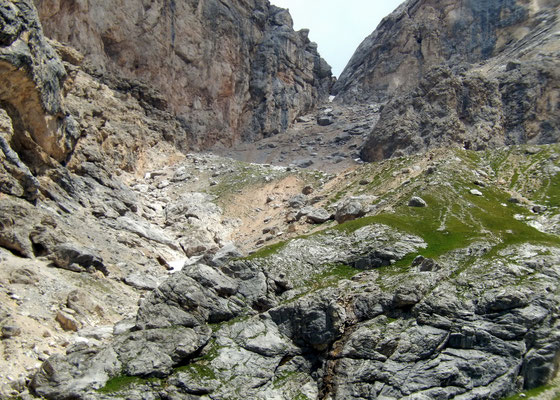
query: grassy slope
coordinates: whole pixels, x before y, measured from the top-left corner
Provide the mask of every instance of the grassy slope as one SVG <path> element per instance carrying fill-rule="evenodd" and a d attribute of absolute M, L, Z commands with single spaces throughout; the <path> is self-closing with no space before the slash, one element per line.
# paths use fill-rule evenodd
<path fill-rule="evenodd" d="M 532 202 L 548 206 L 550 214 L 560 213 L 560 175 L 549 171 L 560 164 L 560 158 L 554 158 L 554 154 L 560 154 L 560 145 L 544 146 L 535 154 L 529 154 L 524 147 L 475 153 L 470 151 L 448 150 L 433 154 L 390 160 L 375 164 L 366 165 L 338 179 L 338 183 L 329 188 L 323 205 L 328 205 L 352 195 L 374 195 L 378 197 L 379 204 L 374 214 L 354 221 L 326 228 L 348 233 L 370 224 L 382 223 L 423 238 L 429 246 L 421 253 L 426 257 L 438 258 L 453 250 L 464 248 L 476 241 L 485 241 L 493 246 L 488 256 L 496 255 L 499 250 L 511 245 L 526 243 L 540 244 L 560 247 L 560 237 L 540 232 L 527 224 L 522 220 L 532 216 L 528 204 Z M 233 192 L 263 184 L 265 176 L 282 177 L 287 173 L 269 174 L 258 167 L 242 166 L 242 174 L 235 179 L 231 177 L 213 188 L 212 192 L 224 200 Z M 313 290 L 334 284 L 340 280 L 352 277 L 357 271 L 343 265 L 333 265 L 324 273 L 311 278 L 303 284 Z M 406 273 L 411 261 L 418 254 L 411 254 L 393 266 L 380 269 L 380 274 Z M 249 258 L 264 258 L 281 250 L 286 242 L 281 242 L 263 248 Z M 409 208 L 407 203 L 411 196 L 421 196 L 429 205 L 425 208 Z M 203 375 L 212 374 L 207 369 L 207 361 L 202 358 L 187 367 L 196 373 L 197 368 L 205 370 Z M 122 385 L 126 386 L 135 382 L 126 380 L 107 383 L 110 392 Z M 508 201 L 512 196 L 512 192 L 526 198 L 529 203 L 515 204 Z M 436 165 L 435 172 L 428 175 L 425 171 L 428 164 Z M 479 189 L 483 195 L 477 196 L 470 193 L 470 189 Z M 483 181 L 484 187 L 476 186 L 473 181 Z M 310 179 L 320 179 L 319 174 Z M 481 169 L 482 174 L 474 172 Z"/>

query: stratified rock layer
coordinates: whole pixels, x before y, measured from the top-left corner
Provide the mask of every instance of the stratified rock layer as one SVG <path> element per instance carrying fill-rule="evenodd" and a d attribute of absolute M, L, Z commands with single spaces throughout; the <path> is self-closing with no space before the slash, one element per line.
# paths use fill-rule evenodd
<path fill-rule="evenodd" d="M 271 5 L 265 0 L 238 1 L 192 0 L 179 2 L 169 0 L 146 3 L 138 0 L 85 2 L 62 2 L 51 0 L 35 0 L 46 33 L 59 41 L 71 44 L 86 54 L 85 63 L 89 70 L 101 75 L 116 88 L 133 91 L 140 81 L 146 82 L 162 93 L 156 105 L 163 109 L 167 104 L 180 117 L 187 131 L 191 133 L 191 145 L 207 146 L 218 141 L 228 144 L 239 139 L 252 140 L 282 132 L 297 117 L 309 111 L 321 100 L 328 96 L 332 82 L 330 66 L 318 55 L 316 45 L 309 41 L 306 30 L 294 32 L 289 12 Z"/>

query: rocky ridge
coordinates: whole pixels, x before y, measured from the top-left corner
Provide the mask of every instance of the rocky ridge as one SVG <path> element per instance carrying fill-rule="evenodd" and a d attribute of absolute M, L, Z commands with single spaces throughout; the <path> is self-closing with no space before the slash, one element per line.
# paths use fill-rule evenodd
<path fill-rule="evenodd" d="M 192 148 L 205 148 L 217 142 L 229 145 L 240 140 L 251 141 L 282 132 L 299 116 L 306 113 L 328 97 L 333 80 L 330 67 L 318 54 L 316 44 L 309 41 L 306 29 L 295 33 L 289 11 L 271 5 L 267 0 L 233 1 L 210 0 L 181 2 L 159 1 L 146 5 L 136 0 L 121 2 L 69 3 L 47 0 L 36 0 L 36 4 L 45 30 L 48 36 L 73 46 L 85 54 L 84 64 L 89 72 L 100 77 L 112 87 L 144 96 L 149 92 L 145 84 L 157 91 L 146 100 L 163 109 L 170 109 L 178 118 L 189 135 L 188 145 Z"/>

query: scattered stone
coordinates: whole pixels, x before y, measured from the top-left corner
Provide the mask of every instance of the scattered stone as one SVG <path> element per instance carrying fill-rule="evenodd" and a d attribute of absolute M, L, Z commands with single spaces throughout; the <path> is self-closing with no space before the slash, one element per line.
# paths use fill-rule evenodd
<path fill-rule="evenodd" d="M 435 260 L 428 258 L 426 258 L 420 255 L 415 258 L 412 263 L 412 267 L 417 267 L 420 272 L 429 272 L 436 271 L 440 269 L 440 267 L 435 261 Z"/>
<path fill-rule="evenodd" d="M 332 214 L 327 211 L 323 208 L 308 207 L 304 207 L 298 212 L 296 216 L 296 220 L 300 220 L 302 217 L 306 217 L 308 223 L 321 224 L 331 219 L 332 219 Z"/>
<path fill-rule="evenodd" d="M 307 196 L 303 194 L 299 194 L 292 197 L 288 200 L 288 203 L 289 207 L 294 208 L 302 208 L 307 204 L 308 200 Z"/>
<path fill-rule="evenodd" d="M 480 180 L 476 180 L 472 183 L 474 184 L 481 187 L 486 187 L 486 183 Z"/>
<path fill-rule="evenodd" d="M 297 213 L 294 211 L 290 212 L 288 212 L 285 217 L 285 222 L 289 224 L 290 224 L 297 221 Z"/>
<path fill-rule="evenodd" d="M 76 272 L 86 271 L 91 272 L 91 269 L 98 270 L 107 276 L 108 272 L 102 259 L 95 250 L 89 249 L 79 245 L 70 243 L 65 243 L 55 247 L 53 253 L 48 257 L 57 267 L 70 270 Z"/>
<path fill-rule="evenodd" d="M 81 289 L 77 289 L 70 292 L 67 297 L 66 304 L 67 308 L 74 311 L 79 314 L 83 316 L 94 315 L 99 317 L 103 317 L 103 309 L 85 290 Z"/>
<path fill-rule="evenodd" d="M 334 123 L 334 117 L 330 115 L 322 115 L 318 117 L 317 118 L 317 124 L 320 126 L 326 126 L 330 125 Z"/>
<path fill-rule="evenodd" d="M 21 328 L 14 323 L 10 323 L 3 325 L 1 330 L 2 338 L 3 339 L 7 339 L 12 338 L 18 336 L 20 336 L 22 332 Z"/>
<path fill-rule="evenodd" d="M 72 331 L 77 332 L 80 328 L 81 324 L 69 313 L 66 311 L 59 310 L 56 315 L 56 320 L 65 331 Z"/>
<path fill-rule="evenodd" d="M 33 285 L 37 283 L 39 279 L 37 275 L 33 270 L 26 268 L 21 268 L 15 270 L 11 272 L 10 277 L 10 283 L 15 284 Z"/>
<path fill-rule="evenodd" d="M 367 213 L 362 203 L 356 200 L 347 200 L 340 204 L 337 208 L 335 215 L 335 220 L 340 224 L 363 216 Z"/>
<path fill-rule="evenodd" d="M 536 214 L 540 214 L 544 213 L 548 209 L 546 206 L 540 205 L 534 205 L 532 208 L 532 212 Z"/>
<path fill-rule="evenodd" d="M 305 123 L 312 122 L 314 119 L 315 118 L 311 115 L 304 115 L 306 116 L 301 116 L 296 118 L 296 122 L 301 123 Z"/>
<path fill-rule="evenodd" d="M 510 197 L 508 200 L 509 203 L 516 204 L 520 204 L 521 202 L 521 200 L 517 197 Z"/>
<path fill-rule="evenodd" d="M 418 207 L 420 208 L 427 207 L 427 203 L 422 198 L 417 196 L 414 196 L 409 200 L 408 205 L 410 207 Z"/>
<path fill-rule="evenodd" d="M 434 174 L 437 170 L 436 166 L 435 166 L 432 165 L 428 166 L 426 170 L 426 174 L 429 175 Z"/>
<path fill-rule="evenodd" d="M 309 167 L 314 164 L 314 161 L 311 159 L 297 159 L 299 160 L 294 160 L 292 164 L 295 166 L 295 167 L 304 169 Z"/>
<path fill-rule="evenodd" d="M 302 194 L 307 195 L 309 195 L 313 193 L 314 192 L 314 188 L 310 185 L 306 185 L 302 190 Z"/>
<path fill-rule="evenodd" d="M 478 191 L 480 190 L 475 189 L 471 189 L 470 192 L 472 195 L 479 196 L 483 196 L 482 192 Z"/>

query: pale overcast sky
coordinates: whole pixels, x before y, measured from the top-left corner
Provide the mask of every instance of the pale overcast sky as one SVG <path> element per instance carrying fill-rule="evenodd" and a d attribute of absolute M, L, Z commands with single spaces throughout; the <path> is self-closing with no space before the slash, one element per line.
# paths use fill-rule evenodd
<path fill-rule="evenodd" d="M 294 21 L 294 29 L 310 28 L 310 39 L 318 44 L 320 54 L 332 67 L 334 75 L 338 77 L 358 46 L 377 26 L 382 19 L 396 9 L 404 0 L 280 0 L 269 0 L 272 4 L 289 9 Z"/>

